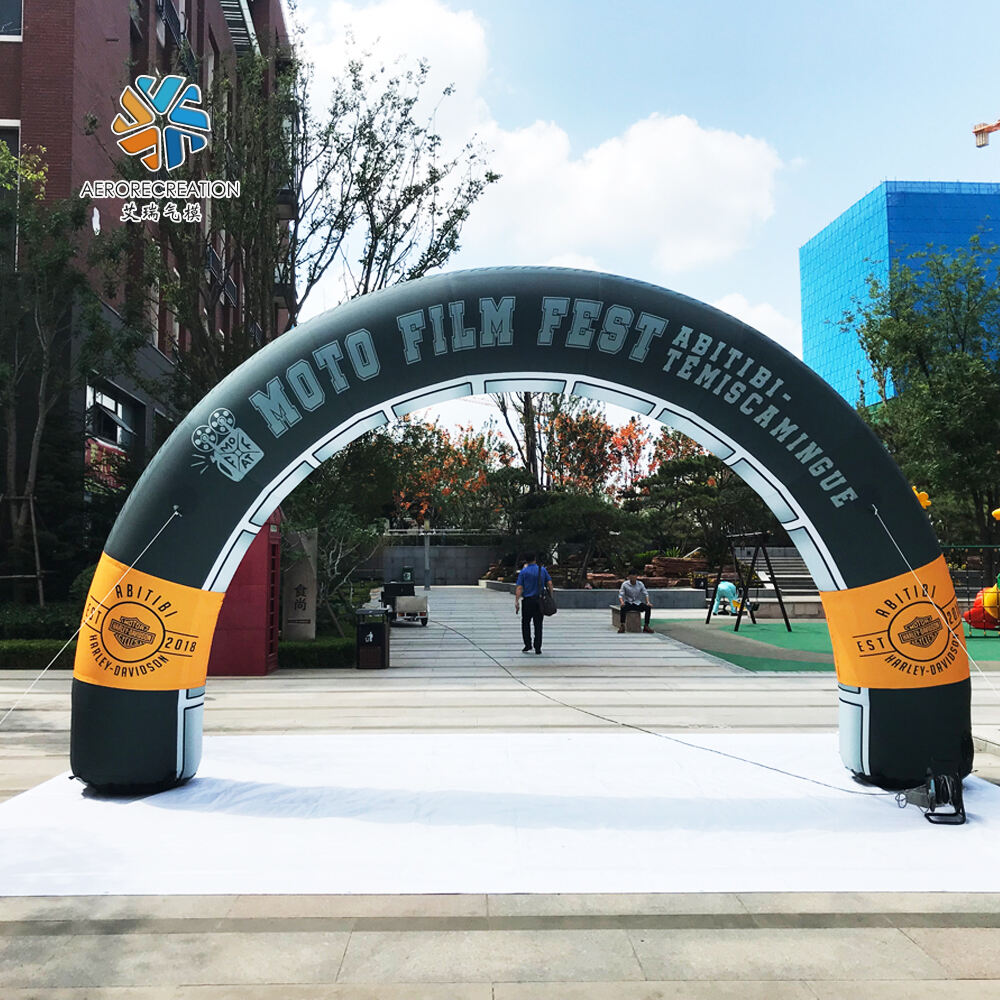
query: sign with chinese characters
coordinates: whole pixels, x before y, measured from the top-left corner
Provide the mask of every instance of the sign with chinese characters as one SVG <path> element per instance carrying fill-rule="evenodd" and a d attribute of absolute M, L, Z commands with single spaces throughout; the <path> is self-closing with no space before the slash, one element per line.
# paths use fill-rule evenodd
<path fill-rule="evenodd" d="M 141 180 L 88 180 L 81 186 L 80 197 L 97 200 L 115 198 L 123 201 L 119 221 L 123 223 L 201 223 L 204 217 L 202 204 L 209 199 L 240 198 L 240 181 L 168 178 L 169 174 L 184 165 L 191 156 L 209 148 L 212 128 L 208 112 L 203 108 L 201 87 L 174 73 L 160 77 L 146 74 L 135 77 L 134 85 L 127 85 L 118 98 L 120 110 L 111 123 L 111 132 L 119 149 L 130 158 L 137 158 L 151 176 Z"/>
<path fill-rule="evenodd" d="M 282 638 L 294 640 L 313 640 L 316 635 L 317 551 L 318 532 L 315 528 L 300 532 L 289 531 L 284 552 L 290 560 L 290 565 L 283 575 L 282 598 Z"/>

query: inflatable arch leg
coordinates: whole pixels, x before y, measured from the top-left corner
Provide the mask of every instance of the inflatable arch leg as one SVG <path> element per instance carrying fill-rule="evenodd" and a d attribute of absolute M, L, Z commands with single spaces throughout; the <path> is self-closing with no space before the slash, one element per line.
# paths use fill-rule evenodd
<path fill-rule="evenodd" d="M 791 354 L 734 318 L 669 290 L 609 275 L 550 268 L 497 268 L 424 278 L 343 305 L 274 341 L 228 377 L 192 410 L 147 468 L 111 533 L 88 599 L 75 659 L 70 760 L 74 774 L 97 789 L 126 793 L 171 787 L 192 777 L 199 764 L 205 677 L 212 635 L 226 587 L 255 535 L 284 497 L 331 455 L 361 434 L 427 405 L 468 395 L 523 390 L 562 392 L 602 399 L 659 419 L 700 442 L 760 494 L 791 537 L 820 587 L 833 641 L 839 683 L 841 756 L 851 772 L 890 789 L 920 784 L 928 772 L 966 775 L 972 768 L 970 680 L 953 587 L 927 517 L 884 448 L 843 399 Z M 175 506 L 181 512 L 163 529 Z"/>

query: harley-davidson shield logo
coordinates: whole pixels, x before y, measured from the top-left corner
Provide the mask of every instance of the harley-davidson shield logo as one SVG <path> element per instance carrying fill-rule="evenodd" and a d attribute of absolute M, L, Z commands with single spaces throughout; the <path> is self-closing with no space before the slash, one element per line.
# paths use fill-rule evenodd
<path fill-rule="evenodd" d="M 902 641 L 925 649 L 932 645 L 943 627 L 942 622 L 931 615 L 915 617 L 912 621 L 906 623 L 904 627 L 899 633 L 899 637 Z"/>
<path fill-rule="evenodd" d="M 121 646 L 126 649 L 135 649 L 143 645 L 152 644 L 156 641 L 156 637 L 147 624 L 142 621 L 137 617 L 124 617 L 116 619 L 111 619 L 108 625 L 109 630 Z"/>

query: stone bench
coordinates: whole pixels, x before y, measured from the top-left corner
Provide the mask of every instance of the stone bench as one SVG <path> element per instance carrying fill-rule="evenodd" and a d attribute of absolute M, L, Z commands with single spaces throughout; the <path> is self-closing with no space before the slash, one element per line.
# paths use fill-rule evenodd
<path fill-rule="evenodd" d="M 638 611 L 630 611 L 626 613 L 626 632 L 642 633 L 642 613 Z M 609 605 L 612 613 L 612 625 L 617 629 L 620 624 L 620 605 Z"/>

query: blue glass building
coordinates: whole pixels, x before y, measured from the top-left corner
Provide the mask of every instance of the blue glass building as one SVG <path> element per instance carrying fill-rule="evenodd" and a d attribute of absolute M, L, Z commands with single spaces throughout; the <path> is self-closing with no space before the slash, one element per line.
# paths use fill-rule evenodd
<path fill-rule="evenodd" d="M 799 249 L 803 360 L 854 405 L 859 397 L 858 371 L 868 383 L 872 371 L 854 334 L 839 330 L 844 311 L 853 309 L 856 300 L 867 301 L 868 277 L 873 274 L 886 283 L 892 263 L 932 244 L 938 248 L 961 248 L 974 233 L 981 232 L 985 243 L 1000 242 L 1000 184 L 885 181 L 858 201 Z"/>

